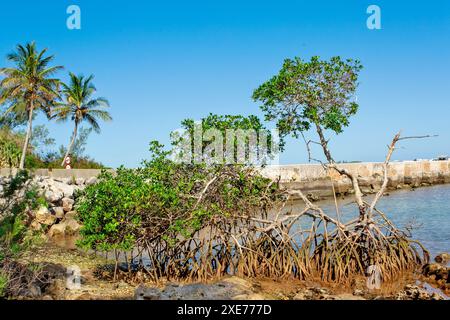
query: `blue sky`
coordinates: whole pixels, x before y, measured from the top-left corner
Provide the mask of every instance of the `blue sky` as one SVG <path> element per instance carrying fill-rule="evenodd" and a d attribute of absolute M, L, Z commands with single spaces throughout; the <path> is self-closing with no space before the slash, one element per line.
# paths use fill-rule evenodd
<path fill-rule="evenodd" d="M 298 56 L 308 59 L 312 54 L 327 58 L 335 55 L 360 59 L 364 65 L 358 91 L 359 113 L 344 133 L 332 139 L 331 146 L 337 160 L 379 161 L 383 159 L 387 144 L 399 128 L 407 135 L 439 134 L 438 138 L 403 142 L 394 159 L 428 158 L 450 153 L 450 1 L 382 1 L 378 0 L 314 1 L 172 1 L 168 2 L 141 0 L 118 1 L 72 0 L 48 0 L 31 2 L 2 2 L 0 14 L 0 65 L 6 64 L 4 57 L 19 43 L 35 40 L 40 48 L 47 47 L 56 57 L 56 62 L 67 69 L 60 75 L 64 80 L 68 71 L 94 75 L 99 95 L 107 97 L 112 105 L 111 111 L 114 121 L 103 125 L 101 135 L 91 134 L 87 148 L 88 154 L 110 166 L 135 166 L 148 155 L 148 143 L 155 138 L 167 144 L 169 132 L 179 127 L 180 121 L 185 118 L 199 119 L 211 112 L 221 114 L 255 114 L 261 116 L 258 105 L 251 100 L 252 90 L 277 72 L 284 58 Z M 302 141 L 290 140 L 281 159 L 282 163 L 307 162 L 307 156 Z M 82 30 L 66 29 L 66 8 L 73 3 L 81 7 Z M 72 130 L 71 124 L 49 123 L 49 128 L 58 145 L 67 144 Z M 366 26 L 367 8 L 371 3 L 381 7 L 382 30 L 369 30 Z M 47 123 L 42 116 L 36 124 Z"/>

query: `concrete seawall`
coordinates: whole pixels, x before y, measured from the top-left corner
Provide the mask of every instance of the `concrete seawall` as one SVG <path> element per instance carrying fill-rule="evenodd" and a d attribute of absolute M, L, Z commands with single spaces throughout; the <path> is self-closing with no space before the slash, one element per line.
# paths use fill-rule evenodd
<path fill-rule="evenodd" d="M 335 172 L 327 173 L 319 164 L 300 164 L 298 165 L 291 165 L 269 166 L 261 170 L 262 174 L 272 179 L 276 180 L 280 179 L 281 184 L 290 189 L 301 189 L 313 199 L 317 199 L 332 196 L 332 182 L 334 186 L 336 193 L 343 195 L 353 192 L 351 183 L 348 178 L 340 176 Z M 406 187 L 417 187 L 438 184 L 450 183 L 450 161 L 406 161 L 402 162 L 393 162 L 389 164 L 388 172 L 389 180 L 388 189 L 398 189 Z M 383 172 L 382 163 L 353 163 L 351 164 L 340 164 L 339 166 L 346 169 L 352 173 L 358 175 L 361 186 L 363 192 L 368 193 L 376 192 L 381 187 Z M 87 179 L 97 176 L 101 170 L 91 169 L 74 169 L 70 170 L 62 169 L 39 169 L 32 172 L 35 175 L 58 179 L 70 178 L 75 179 L 80 178 Z M 16 169 L 0 169 L 0 176 L 8 176 Z"/>
<path fill-rule="evenodd" d="M 351 181 L 346 177 L 341 176 L 334 171 L 326 172 L 321 165 L 315 164 L 303 164 L 299 165 L 291 165 L 273 166 L 264 168 L 262 174 L 272 179 L 280 179 L 281 184 L 290 189 L 301 189 L 313 199 L 317 199 L 332 196 L 333 192 L 333 184 L 337 194 L 344 195 L 353 192 Z M 402 162 L 393 162 L 388 165 L 388 174 L 389 180 L 388 187 L 390 190 L 408 187 L 418 187 L 439 184 L 450 183 L 450 161 L 406 161 Z M 361 188 L 364 193 L 372 193 L 379 190 L 383 181 L 383 163 L 352 163 L 350 164 L 339 164 L 338 166 L 346 169 L 353 174 L 358 176 Z"/>

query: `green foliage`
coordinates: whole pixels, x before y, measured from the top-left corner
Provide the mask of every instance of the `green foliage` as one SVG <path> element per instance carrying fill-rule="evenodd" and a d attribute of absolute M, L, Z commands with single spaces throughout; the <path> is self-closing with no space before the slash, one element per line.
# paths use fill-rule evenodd
<path fill-rule="evenodd" d="M 0 197 L 3 201 L 0 207 L 0 247 L 2 254 L 2 258 L 9 257 L 15 257 L 19 255 L 26 249 L 33 245 L 35 240 L 35 234 L 28 228 L 29 220 L 29 212 L 36 209 L 41 205 L 47 205 L 44 198 L 40 197 L 36 187 L 30 184 L 30 177 L 28 172 L 24 171 L 20 171 L 16 176 L 10 178 L 10 181 L 4 185 Z"/>
<path fill-rule="evenodd" d="M 267 121 L 275 120 L 282 136 L 291 135 L 297 138 L 301 132 L 309 130 L 313 126 L 331 130 L 338 134 L 342 132 L 344 127 L 349 126 L 349 118 L 357 112 L 358 104 L 351 100 L 357 87 L 358 76 L 362 66 L 358 60 L 349 59 L 343 60 L 339 57 L 333 57 L 328 61 L 321 60 L 315 55 L 308 63 L 300 58 L 286 59 L 279 73 L 256 89 L 253 94 L 253 100 L 262 102 L 261 109 L 264 113 Z"/>
<path fill-rule="evenodd" d="M 26 152 L 28 148 L 29 140 L 32 133 L 32 121 L 36 110 L 42 110 L 49 118 L 50 116 L 52 107 L 59 98 L 59 80 L 54 77 L 55 73 L 63 67 L 59 66 L 49 66 L 54 57 L 52 56 L 45 56 L 47 50 L 38 51 L 34 42 L 26 44 L 26 46 L 18 45 L 15 52 L 7 55 L 7 59 L 14 64 L 14 67 L 4 68 L 0 68 L 0 75 L 5 76 L 0 82 L 0 104 L 7 103 L 8 107 L 3 117 L 7 117 L 9 113 L 13 112 L 21 118 L 26 114 L 28 122 L 28 126 L 23 148 L 24 151 L 21 157 L 19 165 L 20 170 L 24 168 Z"/>
<path fill-rule="evenodd" d="M 241 165 L 222 165 L 208 166 L 204 164 L 178 163 L 170 159 L 171 150 L 165 150 L 163 145 L 156 141 L 150 143 L 151 159 L 143 162 L 142 167 L 137 169 L 119 168 L 115 174 L 105 171 L 100 175 L 97 183 L 87 187 L 77 200 L 77 210 L 79 218 L 83 225 L 81 232 L 82 239 L 79 243 L 82 247 L 99 250 L 123 249 L 127 250 L 134 246 L 161 240 L 172 247 L 188 239 L 213 221 L 231 216 L 251 214 L 254 210 L 260 210 L 277 190 L 277 186 L 261 176 L 251 168 Z M 225 119 L 211 116 L 209 120 L 214 120 L 220 122 Z M 226 119 L 241 122 L 245 118 Z M 214 125 L 213 121 L 209 121 L 206 125 Z M 183 123 L 189 128 L 189 121 Z"/>
<path fill-rule="evenodd" d="M 5 297 L 9 280 L 9 279 L 8 275 L 1 271 L 0 272 L 0 298 L 1 298 Z"/>
<path fill-rule="evenodd" d="M 21 140 L 19 136 L 11 134 L 11 131 L 6 128 L 0 128 L 0 167 L 17 167 L 19 163 L 21 154 L 21 150 L 19 145 Z"/>
<path fill-rule="evenodd" d="M 62 93 L 66 101 L 54 109 L 55 113 L 54 117 L 59 121 L 65 121 L 70 118 L 75 124 L 79 124 L 84 121 L 90 124 L 93 129 L 97 132 L 100 132 L 100 127 L 98 123 L 98 119 L 105 121 L 111 121 L 112 119 L 109 113 L 103 109 L 109 108 L 109 104 L 108 100 L 102 97 L 96 98 L 92 98 L 96 91 L 96 89 L 92 82 L 94 76 L 92 75 L 86 78 L 81 75 L 77 76 L 70 72 L 70 84 L 62 84 Z"/>
<path fill-rule="evenodd" d="M 93 98 L 95 88 L 92 83 L 93 75 L 87 78 L 70 73 L 71 82 L 67 85 L 62 83 L 54 76 L 63 66 L 50 66 L 55 56 L 47 56 L 47 49 L 39 51 L 35 43 L 31 42 L 25 45 L 17 45 L 16 50 L 7 55 L 7 60 L 12 63 L 12 67 L 0 68 L 0 128 L 7 130 L 14 139 L 5 142 L 0 133 L 0 166 L 5 167 L 26 167 L 31 169 L 40 168 L 61 168 L 61 161 L 65 158 L 65 154 L 60 155 L 53 151 L 44 150 L 54 144 L 54 139 L 50 137 L 45 126 L 38 126 L 32 129 L 31 124 L 36 115 L 36 111 L 43 111 L 49 119 L 56 118 L 63 121 L 69 118 L 75 122 L 76 126 L 83 121 L 87 122 L 95 132 L 100 132 L 99 119 L 107 121 L 111 120 L 109 113 L 103 109 L 110 106 L 106 98 Z M 78 168 L 103 168 L 103 165 L 83 155 L 87 137 L 91 131 L 82 131 L 76 140 L 76 129 L 73 136 L 72 162 Z M 30 125 L 26 133 L 21 132 L 28 121 Z M 22 146 L 27 143 L 26 152 L 22 158 Z M 65 99 L 64 103 L 60 103 L 62 94 Z M 59 155 L 59 163 L 56 159 Z"/>
<path fill-rule="evenodd" d="M 25 166 L 30 169 L 53 168 L 61 168 L 61 160 L 67 150 L 63 147 L 56 151 L 43 149 L 47 148 L 53 144 L 54 139 L 49 136 L 47 130 L 36 125 L 34 132 L 38 134 L 36 138 L 33 133 L 33 139 L 25 160 Z M 21 154 L 21 146 L 23 143 L 23 132 L 17 132 L 8 127 L 0 127 L 0 166 L 4 168 L 10 167 L 18 167 Z M 74 168 L 83 169 L 101 169 L 105 166 L 84 154 L 85 149 L 89 135 L 92 129 L 90 128 L 81 128 L 80 132 L 74 144 L 72 160 L 72 164 Z"/>
<path fill-rule="evenodd" d="M 29 227 L 31 222 L 31 211 L 36 209 L 40 206 L 48 206 L 44 198 L 40 197 L 37 188 L 33 185 L 28 171 L 21 171 L 16 175 L 11 177 L 6 181 L 2 181 L 3 188 L 0 194 L 2 201 L 0 205 L 0 298 L 7 297 L 13 297 L 21 294 L 29 285 L 29 283 L 36 281 L 45 281 L 45 278 L 39 278 L 39 272 L 34 269 L 32 265 L 24 265 L 19 262 L 23 260 L 24 253 L 32 250 L 43 242 L 41 235 L 38 231 L 34 231 Z"/>
<path fill-rule="evenodd" d="M 9 68 L 0 68 L 0 75 L 4 75 L 4 79 L 0 83 L 1 92 L 0 99 L 0 104 L 6 101 L 10 104 L 6 113 L 13 112 L 20 114 L 25 112 L 29 112 L 31 108 L 36 109 L 42 109 L 48 116 L 50 113 L 50 108 L 59 96 L 58 89 L 59 81 L 52 76 L 63 67 L 59 66 L 48 67 L 55 57 L 51 56 L 45 56 L 47 49 L 38 51 L 34 42 L 26 44 L 26 46 L 18 45 L 15 52 L 7 55 L 7 59 L 16 66 Z"/>
<path fill-rule="evenodd" d="M 99 177 L 99 182 L 94 186 L 89 186 L 85 191 L 82 199 L 77 207 L 78 217 L 84 224 L 81 231 L 82 239 L 80 243 L 83 247 L 89 248 L 93 248 L 105 251 L 113 249 L 121 249 L 125 250 L 130 249 L 133 244 L 135 232 L 140 222 L 140 218 L 138 212 L 142 204 L 142 200 L 145 196 L 146 188 L 142 175 L 136 173 L 131 169 L 127 169 L 120 167 L 114 175 L 104 170 Z"/>
<path fill-rule="evenodd" d="M 94 128 L 86 128 L 82 127 L 79 131 L 73 145 L 71 152 L 70 152 L 73 159 L 82 159 L 86 157 L 85 152 L 87 144 L 87 141 L 93 129 Z M 63 145 L 62 144 L 59 148 L 58 153 L 56 156 L 60 159 L 62 159 L 67 151 L 67 148 Z"/>
<path fill-rule="evenodd" d="M 33 131 L 31 138 L 31 145 L 34 153 L 38 155 L 41 159 L 45 154 L 48 149 L 46 148 L 49 148 L 55 144 L 55 139 L 50 136 L 50 133 L 48 129 L 45 125 L 36 125 L 38 126 L 34 126 Z"/>
<path fill-rule="evenodd" d="M 240 138 L 247 144 L 250 142 L 252 132 L 258 146 L 266 145 L 269 156 L 272 152 L 278 152 L 278 146 L 275 145 L 270 131 L 263 124 L 258 117 L 251 115 L 246 117 L 241 115 L 218 115 L 210 113 L 207 117 L 203 118 L 198 123 L 191 119 L 185 119 L 181 124 L 182 133 L 178 132 L 172 132 L 171 137 L 173 147 L 176 148 L 184 147 L 183 143 L 187 140 L 190 154 L 193 160 L 198 159 L 205 153 L 206 148 L 213 146 L 218 142 L 223 146 L 223 158 L 226 164 L 228 156 L 230 161 L 232 163 L 237 163 L 237 147 Z M 193 139 L 202 139 L 202 143 L 201 150 L 197 150 Z M 258 152 L 250 147 L 246 149 L 246 156 L 251 152 Z M 210 156 L 215 156 L 215 148 Z M 184 150 L 176 150 L 181 153 Z M 215 163 L 220 162 L 216 160 Z"/>
<path fill-rule="evenodd" d="M 11 110 L 10 107 L 11 107 L 10 103 L 6 103 L 2 104 L 0 102 L 0 127 L 7 127 L 13 129 L 20 128 L 27 124 L 28 116 L 26 112 L 26 108 L 18 109 Z M 10 113 L 6 111 L 10 110 Z"/>

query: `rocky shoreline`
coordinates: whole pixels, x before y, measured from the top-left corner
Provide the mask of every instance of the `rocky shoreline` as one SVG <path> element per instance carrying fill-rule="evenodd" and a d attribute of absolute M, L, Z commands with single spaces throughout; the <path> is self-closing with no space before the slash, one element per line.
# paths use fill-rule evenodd
<path fill-rule="evenodd" d="M 76 194 L 87 186 L 96 183 L 97 178 L 93 177 L 87 179 L 81 178 L 53 178 L 42 176 L 34 176 L 30 184 L 36 187 L 38 192 L 45 200 L 47 205 L 42 205 L 36 210 L 30 213 L 32 221 L 30 225 L 33 230 L 38 231 L 42 231 L 50 237 L 61 237 L 74 235 L 79 231 L 80 226 L 76 218 L 77 213 L 74 209 L 75 205 Z M 0 177 L 0 189 L 10 182 L 10 177 Z"/>
<path fill-rule="evenodd" d="M 80 226 L 76 219 L 75 203 L 76 199 L 76 194 L 87 186 L 96 183 L 97 177 L 83 178 L 57 178 L 45 176 L 39 176 L 35 175 L 31 183 L 37 186 L 38 190 L 46 200 L 48 206 L 43 206 L 33 213 L 31 227 L 35 230 L 44 232 L 51 238 L 62 238 L 76 234 L 80 228 Z M 435 184 L 427 183 L 415 183 L 409 184 L 401 184 L 388 188 L 389 192 L 402 189 L 413 190 L 417 188 L 430 186 Z M 364 180 L 360 187 L 365 194 L 368 195 L 375 193 L 377 189 L 376 185 L 364 183 Z M 322 193 L 309 192 L 307 195 L 311 201 L 318 201 L 330 198 Z M 10 178 L 6 177 L 0 177 L 0 189 L 8 182 Z M 348 190 L 344 193 L 338 193 L 339 197 L 343 198 L 352 193 L 352 190 Z"/>
<path fill-rule="evenodd" d="M 48 206 L 42 206 L 32 214 L 32 228 L 42 231 L 49 242 L 23 259 L 23 265 L 31 263 L 39 265 L 41 269 L 41 276 L 46 280 L 39 283 L 32 283 L 27 291 L 19 299 L 75 300 L 120 299 L 155 300 L 176 299 L 190 299 L 281 300 L 356 300 L 379 299 L 410 300 L 438 300 L 447 299 L 450 292 L 448 260 L 450 255 L 444 254 L 436 257 L 436 262 L 424 266 L 423 275 L 416 275 L 405 281 L 401 281 L 389 290 L 368 291 L 364 279 L 354 282 L 343 290 L 328 284 L 314 283 L 289 279 L 280 280 L 266 279 L 244 279 L 232 276 L 208 283 L 183 284 L 170 282 L 154 284 L 146 281 L 145 276 L 129 277 L 124 270 L 121 277 L 117 282 L 97 271 L 106 266 L 111 266 L 112 262 L 98 255 L 81 251 L 73 245 L 81 226 L 76 219 L 75 202 L 79 191 L 96 182 L 96 178 L 55 178 L 35 176 L 32 181 L 47 202 Z M 74 266 L 79 267 L 81 274 L 81 289 L 69 288 L 67 282 L 67 270 Z M 4 176 L 0 181 L 0 188 L 9 181 Z M 430 286 L 436 288 L 434 292 L 430 291 Z"/>
<path fill-rule="evenodd" d="M 205 283 L 177 283 L 168 281 L 156 284 L 134 276 L 130 278 L 124 270 L 120 273 L 116 282 L 98 271 L 112 269 L 113 265 L 111 261 L 93 253 L 88 253 L 75 249 L 69 249 L 49 244 L 34 252 L 25 258 L 24 262 L 42 265 L 42 272 L 46 274 L 47 283 L 38 288 L 30 288 L 20 299 L 63 300 L 175 300 L 197 299 L 248 300 L 448 300 L 448 278 L 450 268 L 438 263 L 433 263 L 425 266 L 423 275 L 417 274 L 412 274 L 391 284 L 384 285 L 378 290 L 368 290 L 364 278 L 357 279 L 347 286 L 310 281 L 301 281 L 297 279 L 247 279 L 231 276 Z M 66 272 L 76 265 L 80 271 L 81 286 L 77 288 L 71 287 L 67 280 L 70 275 Z M 439 281 L 445 278 L 445 285 L 439 290 Z"/>

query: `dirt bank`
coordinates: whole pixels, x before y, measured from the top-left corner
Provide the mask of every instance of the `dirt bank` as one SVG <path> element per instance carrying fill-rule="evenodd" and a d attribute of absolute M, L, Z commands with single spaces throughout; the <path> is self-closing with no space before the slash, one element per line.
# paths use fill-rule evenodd
<path fill-rule="evenodd" d="M 269 279 L 265 278 L 253 279 L 244 279 L 236 277 L 228 277 L 207 283 L 188 284 L 167 282 L 157 283 L 133 281 L 122 272 L 116 282 L 98 275 L 98 270 L 110 266 L 113 262 L 93 253 L 86 253 L 76 249 L 64 248 L 50 244 L 34 251 L 25 257 L 24 261 L 39 263 L 50 263 L 55 266 L 59 266 L 63 270 L 71 270 L 75 267 L 79 269 L 81 276 L 81 287 L 73 288 L 67 283 L 67 279 L 70 274 L 62 274 L 54 279 L 46 291 L 42 293 L 40 299 L 65 300 L 118 300 L 137 299 L 142 300 L 191 299 L 282 300 L 353 300 L 376 299 L 398 299 L 402 300 L 421 299 L 428 300 L 432 299 L 441 300 L 440 292 L 434 293 L 427 290 L 418 281 L 420 276 L 408 275 L 394 283 L 386 284 L 379 290 L 368 290 L 365 284 L 365 278 L 358 279 L 347 285 L 333 285 L 312 281 L 301 281 L 297 279 Z"/>

